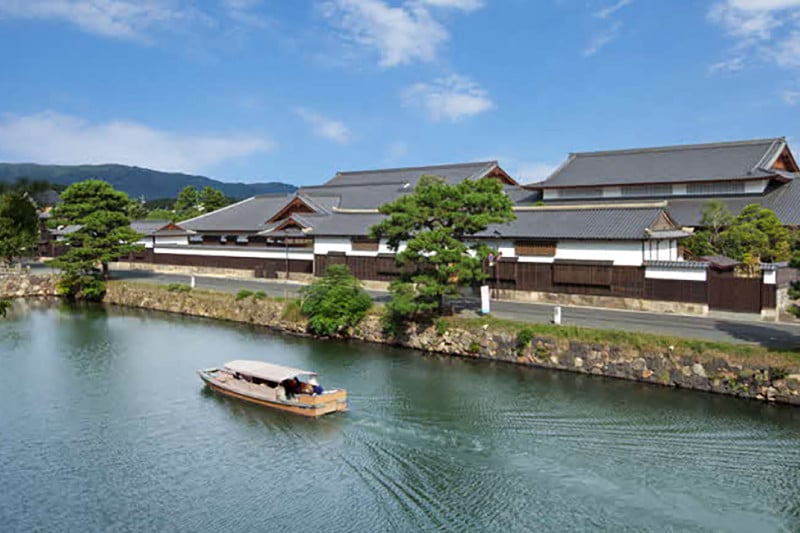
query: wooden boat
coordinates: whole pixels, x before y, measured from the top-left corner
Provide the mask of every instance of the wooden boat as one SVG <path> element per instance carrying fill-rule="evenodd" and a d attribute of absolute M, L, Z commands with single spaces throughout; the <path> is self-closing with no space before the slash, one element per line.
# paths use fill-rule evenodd
<path fill-rule="evenodd" d="M 323 390 L 316 381 L 317 374 L 313 372 L 256 361 L 244 360 L 237 360 L 226 363 L 222 368 L 211 368 L 197 371 L 199 375 L 210 388 L 220 393 L 254 403 L 301 415 L 314 417 L 345 410 L 347 406 L 347 393 L 344 389 Z"/>

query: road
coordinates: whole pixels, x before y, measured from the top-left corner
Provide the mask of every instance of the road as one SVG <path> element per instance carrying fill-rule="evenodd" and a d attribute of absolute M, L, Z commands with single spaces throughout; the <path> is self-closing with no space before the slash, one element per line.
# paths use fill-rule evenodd
<path fill-rule="evenodd" d="M 772 349 L 789 350 L 800 350 L 800 325 L 741 319 L 724 319 L 591 308 L 562 306 L 562 323 L 593 328 L 668 335 L 678 337 L 714 341 L 758 344 Z M 272 280 L 244 280 L 199 276 L 195 278 L 197 288 L 235 293 L 242 289 L 261 290 L 271 296 L 294 296 L 302 285 L 294 283 L 285 283 Z M 553 318 L 553 305 L 492 301 L 492 316 L 532 323 L 549 323 Z M 189 277 L 184 275 L 160 274 L 147 271 L 115 271 L 112 276 L 116 279 L 162 284 L 189 282 Z M 376 301 L 387 301 L 388 293 L 379 291 L 369 291 Z"/>

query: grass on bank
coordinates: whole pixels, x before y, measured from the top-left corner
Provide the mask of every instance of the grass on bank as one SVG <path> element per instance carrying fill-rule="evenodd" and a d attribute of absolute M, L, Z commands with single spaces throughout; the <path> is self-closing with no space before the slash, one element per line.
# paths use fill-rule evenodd
<path fill-rule="evenodd" d="M 579 326 L 521 322 L 489 316 L 471 318 L 459 316 L 440 318 L 435 326 L 440 335 L 447 330 L 456 328 L 472 331 L 488 326 L 491 330 L 508 332 L 518 338 L 521 331 L 524 338 L 530 336 L 596 344 L 604 344 L 637 350 L 642 352 L 671 350 L 675 355 L 693 357 L 704 362 L 722 356 L 751 364 L 800 369 L 800 351 L 778 351 L 750 344 L 710 341 L 646 333 L 588 328 Z M 298 299 L 268 296 L 253 299 L 285 303 L 281 319 L 297 322 L 304 320 Z M 164 285 L 135 282 L 111 282 L 114 284 L 139 289 L 143 288 L 158 291 L 169 291 Z M 193 289 L 190 294 L 231 297 L 236 301 L 237 294 L 205 289 Z M 376 305 L 368 312 L 368 316 L 381 316 L 384 306 Z"/>

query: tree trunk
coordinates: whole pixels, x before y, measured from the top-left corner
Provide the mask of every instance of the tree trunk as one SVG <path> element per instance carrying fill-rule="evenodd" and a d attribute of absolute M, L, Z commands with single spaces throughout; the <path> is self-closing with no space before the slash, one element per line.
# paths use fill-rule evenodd
<path fill-rule="evenodd" d="M 109 267 L 107 262 L 101 262 L 103 278 L 106 280 L 110 279 L 109 278 Z"/>

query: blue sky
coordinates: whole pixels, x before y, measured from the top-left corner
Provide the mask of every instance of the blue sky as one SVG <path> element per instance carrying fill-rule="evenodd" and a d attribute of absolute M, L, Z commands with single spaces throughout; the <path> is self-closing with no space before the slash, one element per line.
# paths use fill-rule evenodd
<path fill-rule="evenodd" d="M 524 182 L 539 180 L 573 151 L 781 136 L 794 140 L 800 117 L 800 0 L 234 0 L 0 0 L 0 160 L 71 164 L 115 162 L 202 174 L 229 181 L 284 181 L 296 184 L 319 184 L 337 171 L 493 159 Z"/>

